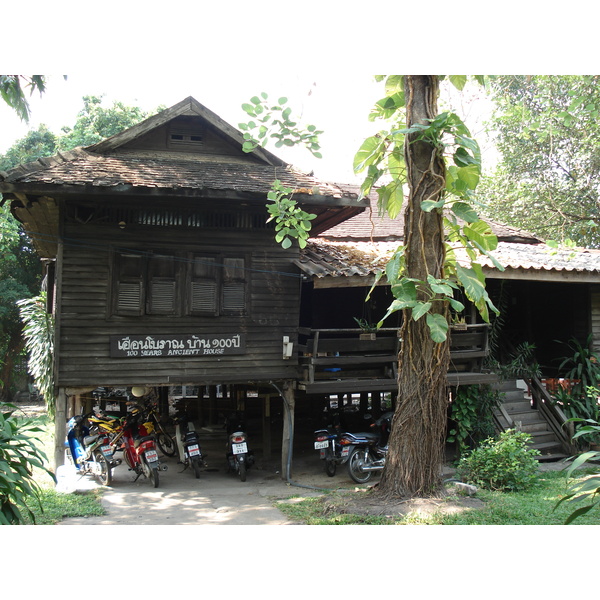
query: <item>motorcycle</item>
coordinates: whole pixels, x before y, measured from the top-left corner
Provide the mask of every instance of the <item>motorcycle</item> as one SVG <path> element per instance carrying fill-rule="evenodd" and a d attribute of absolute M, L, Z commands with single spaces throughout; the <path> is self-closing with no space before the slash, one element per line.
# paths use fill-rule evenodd
<path fill-rule="evenodd" d="M 319 451 L 320 459 L 324 461 L 324 466 L 326 474 L 330 477 L 334 476 L 336 472 L 338 464 L 343 464 L 348 456 L 342 456 L 342 447 L 339 443 L 343 432 L 338 414 L 328 414 L 328 423 L 326 428 L 317 430 L 314 433 L 315 438 L 314 443 L 314 448 Z"/>
<path fill-rule="evenodd" d="M 236 472 L 239 476 L 241 482 L 246 482 L 247 470 L 255 463 L 253 452 L 248 449 L 248 443 L 243 420 L 240 415 L 236 414 L 233 418 L 228 419 L 226 423 L 228 438 L 226 455 L 228 462 L 230 471 Z"/>
<path fill-rule="evenodd" d="M 190 466 L 192 467 L 196 478 L 199 478 L 201 470 L 205 465 L 200 446 L 198 434 L 195 429 L 193 422 L 185 412 L 178 412 L 175 417 L 175 425 L 176 431 L 175 438 L 179 455 L 179 463 L 184 465 L 184 470 Z"/>
<path fill-rule="evenodd" d="M 67 423 L 67 438 L 65 445 L 69 450 L 72 461 L 80 474 L 92 474 L 103 486 L 110 486 L 112 482 L 112 470 L 121 463 L 121 459 L 114 459 L 114 451 L 110 444 L 109 436 L 105 433 L 100 432 L 91 434 L 88 424 L 88 418 L 92 413 L 73 416 Z"/>
<path fill-rule="evenodd" d="M 383 470 L 388 449 L 388 441 L 393 412 L 386 412 L 371 424 L 372 432 L 350 433 L 344 433 L 341 438 L 340 443 L 342 447 L 342 455 L 345 459 L 349 476 L 357 483 L 361 484 L 366 483 L 371 479 L 373 472 Z M 371 415 L 365 415 L 365 419 L 370 419 Z"/>
<path fill-rule="evenodd" d="M 133 405 L 130 414 L 124 419 L 121 430 L 112 441 L 113 447 L 122 449 L 125 461 L 130 469 L 136 473 L 135 482 L 142 475 L 151 480 L 156 489 L 159 484 L 159 470 L 166 471 L 168 466 L 160 464 L 156 447 L 156 443 L 153 433 L 153 425 L 148 419 L 148 411 L 139 405 Z"/>
<path fill-rule="evenodd" d="M 148 412 L 148 416 L 153 425 L 154 429 L 156 442 L 159 449 L 164 456 L 172 457 L 177 454 L 177 444 L 171 435 L 167 432 L 160 415 L 153 403 L 147 401 L 146 406 Z"/>

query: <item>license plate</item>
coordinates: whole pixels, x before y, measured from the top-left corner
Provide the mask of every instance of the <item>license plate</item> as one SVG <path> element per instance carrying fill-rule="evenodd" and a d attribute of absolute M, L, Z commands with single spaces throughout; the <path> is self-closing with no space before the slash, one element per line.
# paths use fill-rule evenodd
<path fill-rule="evenodd" d="M 232 448 L 233 454 L 238 454 L 247 453 L 247 445 L 246 441 L 241 443 L 236 443 L 232 444 Z"/>
<path fill-rule="evenodd" d="M 328 440 L 326 441 L 315 441 L 314 444 L 314 448 L 317 449 L 323 449 L 328 447 L 329 446 L 329 442 Z"/>
<path fill-rule="evenodd" d="M 350 449 L 349 447 L 344 447 L 341 453 L 342 457 L 344 457 L 348 456 Z"/>
<path fill-rule="evenodd" d="M 155 450 L 145 451 L 146 460 L 147 458 L 148 462 L 153 462 L 158 461 L 158 456 L 156 451 Z"/>
<path fill-rule="evenodd" d="M 113 449 L 109 446 L 101 446 L 101 451 L 106 458 L 111 457 L 113 453 L 112 450 Z"/>
<path fill-rule="evenodd" d="M 198 445 L 190 445 L 188 448 L 188 454 L 191 456 L 196 456 L 200 455 L 200 450 Z"/>

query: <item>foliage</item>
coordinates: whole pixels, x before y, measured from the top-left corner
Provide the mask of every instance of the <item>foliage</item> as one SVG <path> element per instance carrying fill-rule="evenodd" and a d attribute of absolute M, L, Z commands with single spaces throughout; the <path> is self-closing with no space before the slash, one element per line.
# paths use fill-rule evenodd
<path fill-rule="evenodd" d="M 571 484 L 565 496 L 559 500 L 555 508 L 566 502 L 573 504 L 588 500 L 589 503 L 577 509 L 570 514 L 564 524 L 568 524 L 588 513 L 600 503 L 600 473 L 597 472 L 581 480 L 578 480 Z M 580 455 L 572 462 L 567 471 L 567 477 L 571 478 L 574 471 L 580 468 L 590 461 L 598 461 L 600 458 L 600 452 L 596 451 L 589 451 Z M 600 436 L 600 425 L 596 419 L 586 419 L 587 425 L 579 428 L 573 439 L 582 436 Z"/>
<path fill-rule="evenodd" d="M 494 434 L 493 411 L 498 405 L 500 401 L 500 394 L 489 385 L 470 385 L 458 387 L 451 404 L 451 418 L 453 425 L 448 434 L 447 441 L 452 443 L 456 442 L 458 449 L 458 456 L 461 457 L 467 453 L 469 449 L 473 448 L 483 440 L 488 438 Z"/>
<path fill-rule="evenodd" d="M 305 128 L 299 127 L 296 121 L 291 120 L 292 108 L 285 106 L 288 98 L 280 97 L 277 104 L 268 103 L 268 94 L 263 92 L 260 96 L 255 96 L 251 98 L 249 103 L 243 103 L 242 108 L 253 119 L 246 123 L 239 123 L 239 128 L 245 132 L 243 148 L 244 152 L 251 152 L 260 146 L 264 147 L 270 138 L 275 140 L 275 147 L 303 145 L 315 158 L 321 158 L 319 139 L 319 135 L 323 133 L 313 125 L 309 125 Z"/>
<path fill-rule="evenodd" d="M 37 128 L 29 131 L 26 136 L 16 142 L 7 150 L 6 154 L 0 157 L 0 170 L 7 171 L 19 165 L 34 161 L 39 158 L 51 156 L 56 154 L 58 138 L 54 133 L 50 132 L 46 126 L 42 124 Z"/>
<path fill-rule="evenodd" d="M 268 222 L 275 220 L 276 241 L 281 244 L 284 249 L 291 247 L 292 243 L 292 238 L 296 239 L 300 248 L 306 247 L 311 227 L 311 222 L 317 215 L 310 214 L 298 207 L 297 202 L 290 197 L 293 193 L 293 189 L 283 186 L 279 180 L 275 180 L 270 191 L 268 193 L 267 197 L 272 203 L 266 206 L 269 214 Z"/>
<path fill-rule="evenodd" d="M 581 344 L 577 339 L 573 338 L 566 343 L 567 347 L 571 350 L 571 354 L 563 358 L 558 368 L 561 374 L 565 368 L 564 377 L 571 380 L 578 380 L 573 389 L 575 394 L 583 394 L 586 389 L 591 386 L 594 387 L 600 385 L 600 363 L 597 355 L 592 349 L 592 333 L 587 338 L 585 345 Z"/>
<path fill-rule="evenodd" d="M 40 263 L 28 237 L 23 233 L 17 222 L 10 213 L 7 203 L 0 210 L 0 399 L 10 400 L 14 391 L 13 380 L 13 368 L 23 349 L 22 327 L 16 302 L 21 299 L 33 296 L 39 290 L 40 274 Z"/>
<path fill-rule="evenodd" d="M 439 181 L 439 187 L 420 203 L 424 212 L 438 211 L 444 215 L 444 225 L 447 233 L 444 275 L 440 278 L 429 274 L 425 280 L 406 276 L 405 246 L 401 246 L 386 266 L 385 273 L 395 299 L 378 326 L 391 314 L 399 310 L 408 311 L 415 321 L 425 316 L 432 337 L 437 343 L 447 339 L 448 322 L 433 309 L 435 303 L 447 302 L 456 313 L 461 313 L 465 306 L 453 296 L 461 286 L 465 295 L 478 309 L 484 320 L 489 321 L 489 310 L 498 312 L 487 293 L 482 267 L 476 260 L 484 254 L 502 271 L 501 265 L 489 254 L 497 247 L 497 240 L 488 224 L 481 220 L 473 207 L 474 193 L 481 174 L 480 150 L 463 121 L 454 113 L 444 112 L 432 119 L 406 127 L 404 76 L 390 76 L 385 79 L 386 96 L 377 103 L 370 116 L 371 120 L 382 119 L 388 123 L 388 129 L 368 138 L 362 145 L 354 158 L 354 171 L 366 174 L 361 189 L 365 196 L 376 187 L 379 209 L 394 218 L 400 213 L 404 200 L 404 188 L 408 181 L 408 172 L 404 154 L 406 143 L 414 144 L 421 141 L 428 143 L 439 158 L 447 160 L 445 179 Z M 466 252 L 469 262 L 468 266 L 458 261 L 456 252 Z M 457 86 L 464 85 L 464 78 L 450 77 Z M 376 285 L 384 273 L 380 273 L 375 280 Z"/>
<path fill-rule="evenodd" d="M 102 96 L 83 96 L 84 107 L 78 114 L 77 120 L 73 128 L 66 126 L 62 128 L 63 133 L 58 140 L 58 150 L 70 150 L 76 147 L 92 145 L 106 138 L 116 134 L 138 123 L 148 117 L 148 113 L 144 112 L 138 107 L 126 106 L 122 102 L 114 101 L 111 107 L 106 108 L 102 106 Z"/>
<path fill-rule="evenodd" d="M 19 307 L 22 320 L 24 324 L 23 333 L 29 356 L 28 364 L 30 372 L 34 379 L 39 391 L 44 397 L 48 410 L 49 415 L 53 416 L 55 408 L 55 397 L 53 363 L 54 353 L 54 321 L 52 315 L 46 310 L 46 293 L 42 292 L 38 297 L 22 300 L 17 303 Z"/>
<path fill-rule="evenodd" d="M 600 107 L 600 88 L 597 75 L 541 76 L 507 76 L 492 77 L 490 87 L 497 107 L 490 125 L 496 136 L 496 146 L 502 156 L 494 173 L 482 180 L 480 197 L 487 205 L 486 213 L 489 217 L 532 232 L 545 239 L 564 240 L 571 239 L 581 246 L 600 247 L 600 218 L 597 207 L 600 200 L 600 128 L 597 123 Z"/>
<path fill-rule="evenodd" d="M 45 91 L 46 85 L 46 77 L 39 75 L 23 76 L 25 75 L 0 75 L 0 97 L 7 103 L 9 107 L 13 108 L 22 121 L 28 122 L 30 115 L 30 108 L 25 93 L 28 88 L 31 96 L 37 89 L 41 95 Z"/>
<path fill-rule="evenodd" d="M 458 473 L 464 481 L 487 489 L 501 491 L 513 491 L 526 489 L 534 482 L 538 467 L 536 457 L 540 452 L 528 446 L 531 437 L 528 433 L 511 430 L 505 430 L 496 438 L 489 438 L 467 455 L 460 459 L 457 469 Z"/>
<path fill-rule="evenodd" d="M 534 352 L 535 354 L 536 345 L 526 341 L 519 344 L 508 357 L 508 359 L 501 363 L 496 360 L 489 361 L 489 365 L 499 376 L 502 380 L 515 379 L 528 379 L 541 376 L 541 368 L 535 359 Z"/>
<path fill-rule="evenodd" d="M 37 434 L 42 431 L 41 427 L 32 420 L 28 419 L 17 419 L 13 414 L 17 408 L 10 404 L 0 404 L 0 524 L 20 524 L 26 522 L 27 517 L 35 522 L 35 516 L 28 505 L 33 499 L 41 509 L 40 494 L 40 489 L 34 478 L 32 468 L 41 469 L 53 477 L 53 474 L 44 466 L 47 459 L 45 453 L 36 446 Z"/>

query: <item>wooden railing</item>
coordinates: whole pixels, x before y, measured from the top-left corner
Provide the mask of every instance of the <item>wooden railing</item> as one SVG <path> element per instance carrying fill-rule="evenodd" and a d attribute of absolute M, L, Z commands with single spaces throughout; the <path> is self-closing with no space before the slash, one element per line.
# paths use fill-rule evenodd
<path fill-rule="evenodd" d="M 540 379 L 534 376 L 526 381 L 531 392 L 533 400 L 533 405 L 544 417 L 553 431 L 560 441 L 565 452 L 569 454 L 574 454 L 578 451 L 572 441 L 572 437 L 574 433 L 574 426 L 572 422 L 568 422 L 567 418 L 550 393 Z"/>

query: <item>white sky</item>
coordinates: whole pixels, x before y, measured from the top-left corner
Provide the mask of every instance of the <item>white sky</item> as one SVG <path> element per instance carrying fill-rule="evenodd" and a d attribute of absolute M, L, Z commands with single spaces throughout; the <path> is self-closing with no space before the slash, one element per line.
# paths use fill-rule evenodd
<path fill-rule="evenodd" d="M 325 132 L 321 139 L 323 159 L 314 159 L 306 150 L 291 152 L 268 145 L 270 151 L 308 171 L 314 169 L 316 174 L 328 180 L 351 181 L 353 156 L 363 139 L 378 127 L 367 120 L 370 108 L 382 95 L 382 84 L 376 84 L 371 76 L 364 74 L 350 78 L 343 75 L 327 74 L 314 77 L 298 75 L 283 77 L 266 73 L 214 73 L 171 78 L 158 82 L 156 76 L 130 74 L 68 75 L 66 80 L 60 75 L 51 76 L 47 90 L 41 97 L 37 92 L 30 99 L 32 114 L 28 127 L 4 103 L 0 103 L 0 153 L 4 153 L 17 140 L 25 136 L 29 128 L 36 128 L 41 122 L 57 134 L 64 125 L 73 126 L 78 113 L 83 107 L 82 96 L 87 95 L 105 96 L 104 106 L 109 106 L 115 100 L 150 111 L 161 105 L 170 107 L 188 96 L 192 96 L 233 126 L 250 119 L 240 106 L 254 95 L 266 92 L 275 103 L 280 96 L 286 96 L 294 117 L 301 117 L 304 124 L 313 124 Z M 344 110 L 338 110 L 343 102 Z"/>
<path fill-rule="evenodd" d="M 75 0 L 59 0 L 51 5 L 15 3 L 3 8 L 3 27 L 0 72 L 51 74 L 46 94 L 32 97 L 31 129 L 44 122 L 53 132 L 74 124 L 84 95 L 105 95 L 107 106 L 116 100 L 150 110 L 162 104 L 169 107 L 190 95 L 235 127 L 247 118 L 240 105 L 264 90 L 272 100 L 286 95 L 294 115 L 326 132 L 321 139 L 323 160 L 313 159 L 308 152 L 269 148 L 272 152 L 325 180 L 353 182 L 352 160 L 362 141 L 381 126 L 367 120 L 370 108 L 381 96 L 382 85 L 372 82 L 374 73 L 543 73 L 596 72 L 594 19 L 577 19 L 577 28 L 566 28 L 563 16 L 512 0 L 499 5 L 463 4 L 460 9 L 440 0 L 430 0 L 425 14 L 398 1 L 382 0 L 374 7 L 331 0 L 305 0 L 301 5 L 264 0 L 259 4 L 231 0 L 218 6 L 186 0 L 174 0 L 166 7 L 131 0 L 125 3 L 108 0 L 86 10 Z M 25 135 L 28 128 L 0 100 L 0 154 Z M 466 121 L 483 148 L 479 116 L 487 111 L 481 98 L 467 109 Z M 573 0 L 569 11 L 575 15 L 577 5 L 583 0 Z M 437 14 L 438 20 L 423 21 Z"/>

